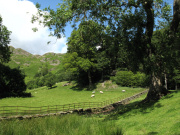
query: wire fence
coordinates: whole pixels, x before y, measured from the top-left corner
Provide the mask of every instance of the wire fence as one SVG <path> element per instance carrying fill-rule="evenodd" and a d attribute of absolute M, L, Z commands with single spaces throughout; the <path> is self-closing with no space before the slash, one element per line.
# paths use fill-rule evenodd
<path fill-rule="evenodd" d="M 109 100 L 108 100 L 101 102 L 86 102 L 76 103 L 60 105 L 46 106 L 36 107 L 18 106 L 0 106 L 0 117 L 4 117 L 18 115 L 27 115 L 44 114 L 55 113 L 71 111 L 75 110 L 91 108 L 101 108 L 109 105 L 123 100 L 122 97 L 121 97 L 113 99 Z M 141 95 L 147 92 L 148 91 L 144 91 L 142 92 L 135 95 Z"/>

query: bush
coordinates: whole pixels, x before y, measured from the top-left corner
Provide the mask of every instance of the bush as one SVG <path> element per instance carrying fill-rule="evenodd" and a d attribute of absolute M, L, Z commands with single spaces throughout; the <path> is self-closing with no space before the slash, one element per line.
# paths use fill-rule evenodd
<path fill-rule="evenodd" d="M 25 93 L 26 89 L 26 85 L 24 81 L 25 75 L 21 72 L 22 71 L 16 68 L 12 69 L 10 67 L 2 65 L 1 63 L 0 66 L 0 98 L 14 96 L 21 96 Z"/>
<path fill-rule="evenodd" d="M 131 71 L 118 71 L 115 76 L 115 77 L 110 78 L 113 79 L 111 80 L 117 82 L 115 83 L 121 86 L 132 87 L 143 87 L 147 86 L 147 79 L 148 79 L 145 74 L 138 72 L 135 74 Z"/>
<path fill-rule="evenodd" d="M 56 76 L 50 72 L 51 73 L 48 73 L 45 77 L 45 81 L 44 85 L 48 87 L 52 88 L 53 84 L 54 86 L 56 82 Z"/>

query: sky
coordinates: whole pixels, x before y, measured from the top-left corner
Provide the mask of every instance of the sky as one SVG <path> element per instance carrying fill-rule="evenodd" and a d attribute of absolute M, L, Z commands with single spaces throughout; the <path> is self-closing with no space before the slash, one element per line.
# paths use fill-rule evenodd
<path fill-rule="evenodd" d="M 60 39 L 56 39 L 56 37 L 49 37 L 49 31 L 47 27 L 43 27 L 43 26 L 36 23 L 32 24 L 31 21 L 32 14 L 36 14 L 37 10 L 35 6 L 37 2 L 41 5 L 41 9 L 45 9 L 44 8 L 49 6 L 54 9 L 58 8 L 57 7 L 56 5 L 60 2 L 62 1 L 60 0 L 0 0 L 0 14 L 3 19 L 3 25 L 4 25 L 12 32 L 10 37 L 11 41 L 10 45 L 16 48 L 20 48 L 29 52 L 33 54 L 37 54 L 42 55 L 48 52 L 61 53 L 66 53 L 67 51 L 67 47 L 66 42 L 67 44 L 67 39 L 70 35 L 72 31 L 72 29 L 69 24 L 65 29 L 65 36 L 67 37 L 63 37 Z M 39 28 L 37 32 L 33 32 L 31 29 L 35 27 Z M 167 2 L 172 5 L 173 4 L 173 0 L 164 0 Z M 51 41 L 51 44 L 47 44 L 48 41 Z"/>
<path fill-rule="evenodd" d="M 56 37 L 49 37 L 49 31 L 47 27 L 40 26 L 38 23 L 32 24 L 31 21 L 32 14 L 36 14 L 37 10 L 35 6 L 36 2 L 42 3 L 42 8 L 43 8 L 50 5 L 57 5 L 58 1 L 59 0 L 46 0 L 42 1 L 18 0 L 0 0 L 0 14 L 3 19 L 3 25 L 4 25 L 12 32 L 10 37 L 12 42 L 8 45 L 15 47 L 16 48 L 21 48 L 33 54 L 37 54 L 42 55 L 48 52 L 61 53 L 66 53 L 67 51 L 67 45 L 66 47 L 67 38 L 56 39 Z M 31 29 L 35 27 L 39 28 L 37 32 L 33 32 Z M 51 41 L 51 44 L 47 44 L 48 41 Z"/>

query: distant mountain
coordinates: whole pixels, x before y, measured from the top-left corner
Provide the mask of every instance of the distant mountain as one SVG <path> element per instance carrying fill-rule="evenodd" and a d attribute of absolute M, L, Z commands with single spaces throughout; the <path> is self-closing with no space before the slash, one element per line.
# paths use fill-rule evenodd
<path fill-rule="evenodd" d="M 58 69 L 62 69 L 62 65 L 61 62 L 65 54 L 55 53 L 47 53 L 43 55 L 34 55 L 22 49 L 18 48 L 17 49 L 11 46 L 11 51 L 13 52 L 11 57 L 11 61 L 5 65 L 11 66 L 9 67 L 14 68 L 18 67 L 25 72 L 26 76 L 26 81 L 27 81 L 33 78 L 34 76 L 38 71 L 38 70 L 44 66 L 47 66 L 50 72 L 51 70 L 54 73 L 58 71 Z"/>

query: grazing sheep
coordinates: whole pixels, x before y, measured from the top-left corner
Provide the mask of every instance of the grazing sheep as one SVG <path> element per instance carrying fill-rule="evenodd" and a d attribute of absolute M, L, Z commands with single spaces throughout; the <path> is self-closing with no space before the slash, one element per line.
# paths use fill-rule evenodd
<path fill-rule="evenodd" d="M 93 91 L 92 94 L 95 94 L 95 91 Z"/>
<path fill-rule="evenodd" d="M 91 94 L 91 98 L 95 97 L 94 93 L 92 96 Z"/>
<path fill-rule="evenodd" d="M 125 92 L 127 90 L 122 90 L 122 92 Z"/>
<path fill-rule="evenodd" d="M 100 91 L 101 94 L 103 94 L 103 91 Z"/>

